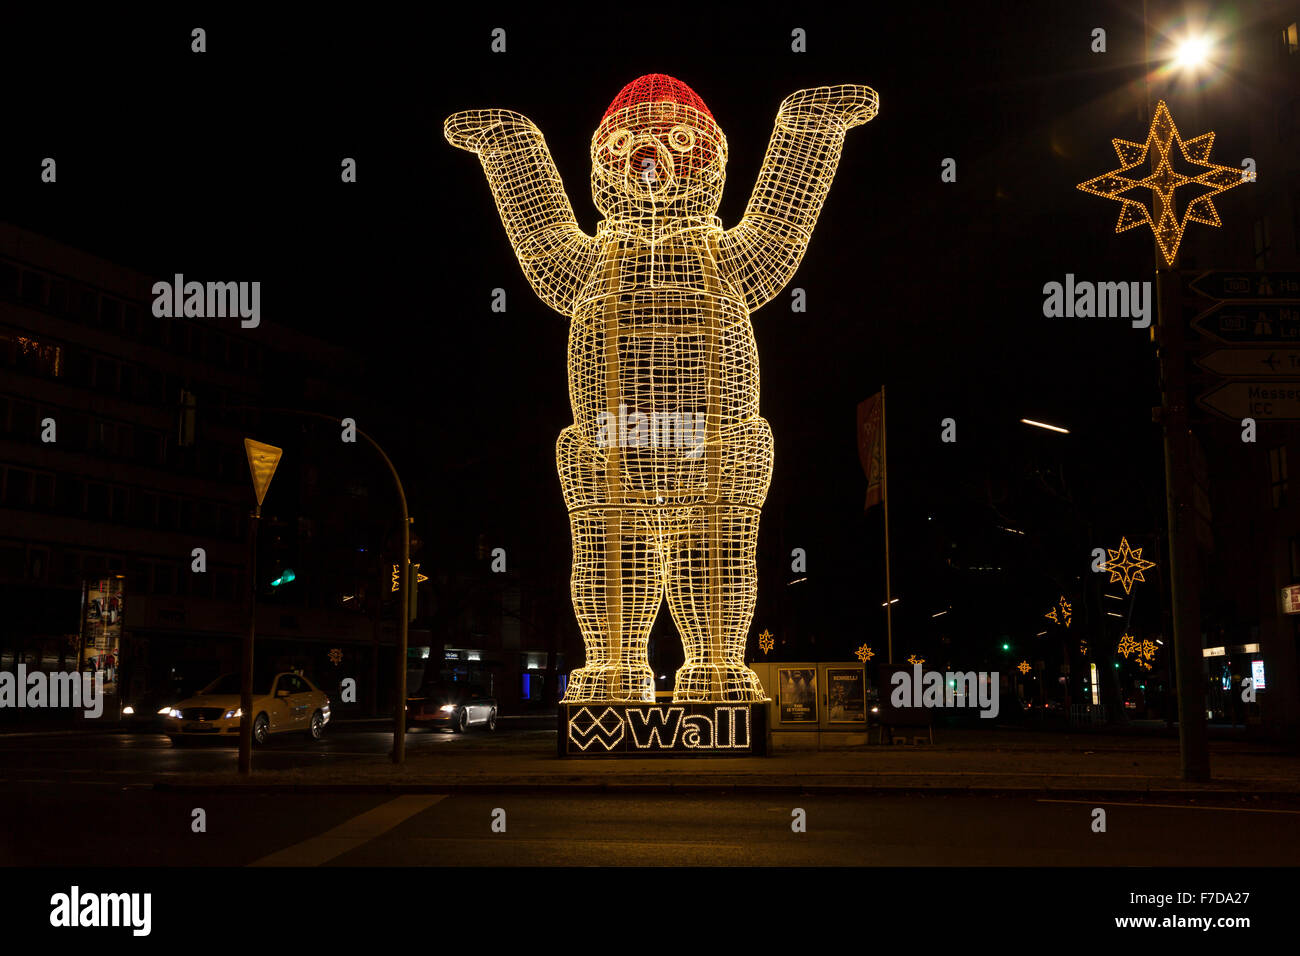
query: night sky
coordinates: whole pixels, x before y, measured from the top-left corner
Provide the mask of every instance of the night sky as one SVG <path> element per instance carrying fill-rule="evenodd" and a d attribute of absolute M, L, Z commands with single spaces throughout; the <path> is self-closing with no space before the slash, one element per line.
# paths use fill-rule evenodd
<path fill-rule="evenodd" d="M 511 253 L 478 162 L 441 139 L 442 118 L 459 108 L 504 107 L 528 114 L 545 134 L 584 231 L 597 225 L 588 185 L 590 136 L 609 102 L 627 82 L 649 71 L 673 74 L 700 94 L 726 133 L 731 151 L 720 218 L 730 228 L 743 211 L 781 100 L 796 89 L 830 83 L 866 83 L 880 93 L 880 116 L 849 133 L 837 177 L 794 285 L 807 290 L 808 312 L 791 314 L 788 291 L 752 316 L 761 359 L 762 409 L 776 436 L 776 466 L 760 539 L 760 601 L 754 632 L 768 626 L 812 655 L 839 660 L 883 633 L 880 509 L 863 516 L 864 480 L 855 443 L 855 405 L 886 384 L 898 631 L 924 648 L 936 635 L 930 613 L 983 589 L 941 573 L 945 559 L 1007 567 L 989 593 L 998 616 L 968 614 L 965 639 L 983 641 L 989 629 L 1028 633 L 1065 579 L 1087 573 L 1088 542 L 1115 547 L 1122 533 L 1155 549 L 1164 511 L 1154 352 L 1144 333 L 1121 321 L 1044 319 L 1042 285 L 1071 273 L 1100 282 L 1152 278 L 1150 232 L 1112 233 L 1117 207 L 1074 186 L 1115 166 L 1110 137 L 1144 138 L 1140 4 L 997 3 L 867 5 L 837 13 L 673 5 L 609 5 L 603 19 L 555 5 L 399 15 L 303 13 L 299 22 L 186 15 L 128 27 L 107 18 L 8 36 L 28 88 L 11 105 L 6 164 L 31 173 L 6 204 L 5 218 L 106 258 L 156 274 L 263 281 L 263 322 L 288 324 L 356 350 L 356 381 L 391 397 L 391 418 L 372 428 L 405 448 L 408 485 L 426 510 L 504 543 L 524 570 L 569 563 L 568 528 L 553 459 L 555 437 L 569 421 L 565 322 L 532 295 Z M 1219 135 L 1214 158 L 1234 165 L 1248 151 L 1232 111 L 1206 103 Z M 808 580 L 783 594 L 793 547 L 808 551 Z M 59 157 L 58 189 L 36 181 L 44 155 Z M 1021 416 L 1068 425 L 1068 438 L 1024 427 Z M 1015 546 L 988 531 L 999 523 L 1029 529 Z M 208 28 L 208 54 L 189 53 L 191 26 Z M 341 157 L 358 159 L 358 184 L 339 183 Z M 790 53 L 791 28 L 806 29 L 809 53 Z M 1243 63 L 1225 83 L 1250 92 L 1250 70 Z M 1090 32 L 1107 28 L 1109 53 L 1090 52 Z M 939 442 L 942 418 L 957 419 L 957 444 Z M 489 32 L 506 28 L 508 53 L 492 55 Z M 491 288 L 507 290 L 508 313 L 490 312 Z M 943 158 L 957 159 L 957 182 L 940 182 Z M 1231 194 L 1218 204 L 1222 215 L 1247 198 Z"/>

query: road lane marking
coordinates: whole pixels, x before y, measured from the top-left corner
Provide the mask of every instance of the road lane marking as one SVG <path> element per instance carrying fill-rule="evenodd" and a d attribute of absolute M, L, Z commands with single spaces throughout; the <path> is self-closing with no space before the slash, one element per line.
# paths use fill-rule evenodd
<path fill-rule="evenodd" d="M 1226 812 L 1247 812 L 1289 814 L 1300 814 L 1300 810 L 1225 807 L 1127 802 L 1122 802 L 1100 799 L 1087 801 L 1079 800 L 1040 798 L 1036 802 L 1047 803 L 1070 803 L 1074 804 L 1143 807 L 1160 808 L 1207 810 L 1212 810 Z"/>
<path fill-rule="evenodd" d="M 433 795 L 403 795 L 344 822 L 330 830 L 252 862 L 249 866 L 318 866 L 380 836 L 415 815 L 445 799 L 447 794 Z"/>

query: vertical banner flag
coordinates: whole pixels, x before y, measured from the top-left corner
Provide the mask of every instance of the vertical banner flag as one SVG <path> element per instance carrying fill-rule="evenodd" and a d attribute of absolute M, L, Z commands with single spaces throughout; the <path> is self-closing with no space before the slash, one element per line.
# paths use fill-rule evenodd
<path fill-rule="evenodd" d="M 861 463 L 868 482 L 864 511 L 882 502 L 883 485 L 882 436 L 882 416 L 881 393 L 878 392 L 858 405 L 857 415 L 858 449 Z"/>

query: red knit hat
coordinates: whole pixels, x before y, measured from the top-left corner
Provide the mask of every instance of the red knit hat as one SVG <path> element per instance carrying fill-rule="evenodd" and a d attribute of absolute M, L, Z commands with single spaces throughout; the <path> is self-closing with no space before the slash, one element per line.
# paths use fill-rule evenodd
<path fill-rule="evenodd" d="M 636 79 L 626 85 L 614 99 L 602 118 L 602 121 L 620 109 L 642 103 L 666 101 L 680 103 L 694 108 L 712 120 L 712 115 L 702 99 L 689 86 L 673 77 L 662 74 L 647 74 Z"/>

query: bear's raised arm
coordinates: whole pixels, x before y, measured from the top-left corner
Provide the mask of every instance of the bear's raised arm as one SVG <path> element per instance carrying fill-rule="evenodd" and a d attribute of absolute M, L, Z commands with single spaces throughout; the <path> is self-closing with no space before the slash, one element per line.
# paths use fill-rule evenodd
<path fill-rule="evenodd" d="M 719 247 L 719 265 L 734 287 L 742 293 L 751 313 L 773 298 L 792 279 L 806 249 L 816 221 L 834 178 L 846 130 L 870 121 L 878 112 L 878 96 L 871 88 L 858 85 L 841 85 L 799 90 L 783 100 L 762 166 L 742 220 L 724 234 Z"/>
<path fill-rule="evenodd" d="M 465 110 L 451 115 L 444 121 L 444 136 L 451 145 L 478 154 L 509 240 L 525 275 L 535 292 L 549 307 L 570 317 L 577 291 L 595 264 L 597 242 L 579 229 L 560 176 L 539 129 L 527 117 L 506 109 Z"/>

